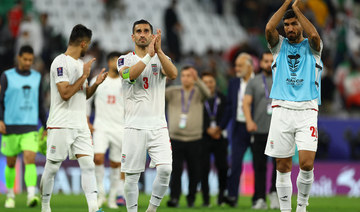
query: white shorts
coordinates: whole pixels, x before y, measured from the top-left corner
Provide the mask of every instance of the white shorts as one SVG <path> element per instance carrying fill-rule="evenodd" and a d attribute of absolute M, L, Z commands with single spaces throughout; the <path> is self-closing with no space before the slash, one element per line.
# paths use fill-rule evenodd
<path fill-rule="evenodd" d="M 46 158 L 53 161 L 64 161 L 69 155 L 69 159 L 74 160 L 77 154 L 82 154 L 92 156 L 94 155 L 93 144 L 90 131 L 89 129 L 74 129 L 65 128 L 61 129 L 48 129 L 47 145 L 47 149 Z"/>
<path fill-rule="evenodd" d="M 93 133 L 94 149 L 94 153 L 97 154 L 97 153 L 104 154 L 106 153 L 107 149 L 109 149 L 109 158 L 111 161 L 120 163 L 121 161 L 122 144 L 123 136 L 123 129 L 119 130 L 118 129 L 116 133 L 112 132 L 107 132 L 99 130 L 95 130 Z"/>
<path fill-rule="evenodd" d="M 146 157 L 146 151 L 147 151 L 151 159 L 150 167 L 154 167 L 159 164 L 172 164 L 172 153 L 170 140 L 168 130 L 167 128 L 161 128 L 163 129 L 153 130 L 127 129 L 124 129 L 124 137 L 122 146 L 122 150 L 121 171 L 127 173 L 139 173 L 145 171 Z"/>
<path fill-rule="evenodd" d="M 295 153 L 295 143 L 297 146 L 298 150 L 305 150 L 312 151 L 316 152 L 318 143 L 317 122 L 318 111 L 310 109 L 306 110 L 294 110 L 281 107 L 275 107 L 273 110 L 270 127 L 265 153 L 266 155 L 277 158 L 285 158 L 292 157 Z"/>

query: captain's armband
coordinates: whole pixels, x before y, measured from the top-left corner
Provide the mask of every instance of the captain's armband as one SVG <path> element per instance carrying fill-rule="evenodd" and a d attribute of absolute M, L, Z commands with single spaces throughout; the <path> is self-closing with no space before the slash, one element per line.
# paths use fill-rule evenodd
<path fill-rule="evenodd" d="M 136 80 L 130 80 L 130 68 L 127 68 L 122 71 L 122 76 L 124 80 L 131 84 L 135 84 Z"/>

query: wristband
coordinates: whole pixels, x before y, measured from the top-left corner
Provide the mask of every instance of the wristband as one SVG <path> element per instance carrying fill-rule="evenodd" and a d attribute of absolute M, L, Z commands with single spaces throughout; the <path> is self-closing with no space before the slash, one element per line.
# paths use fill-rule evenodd
<path fill-rule="evenodd" d="M 146 54 L 146 56 L 140 60 L 146 65 L 149 63 L 152 58 L 149 54 Z"/>

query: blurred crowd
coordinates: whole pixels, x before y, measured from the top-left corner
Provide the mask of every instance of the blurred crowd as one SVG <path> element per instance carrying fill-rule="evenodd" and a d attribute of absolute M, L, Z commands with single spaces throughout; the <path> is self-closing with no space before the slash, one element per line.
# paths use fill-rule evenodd
<path fill-rule="evenodd" d="M 320 110 L 320 115 L 342 116 L 347 117 L 357 115 L 360 107 L 360 0 L 305 0 L 302 10 L 315 26 L 319 32 L 324 44 L 322 59 L 325 67 L 322 77 L 322 95 L 323 105 Z M 271 16 L 282 3 L 282 0 L 229 0 L 225 1 L 217 0 L 197 0 L 208 13 L 221 16 L 231 13 L 235 15 L 239 23 L 247 32 L 247 41 L 236 45 L 229 49 L 217 50 L 209 49 L 205 55 L 198 55 L 194 52 L 181 52 L 181 38 L 185 32 L 182 29 L 181 19 L 177 17 L 176 8 L 176 1 L 169 4 L 169 8 L 164 11 L 164 23 L 166 35 L 163 42 L 167 47 L 167 53 L 175 62 L 178 67 L 185 65 L 192 65 L 199 73 L 210 72 L 214 74 L 220 91 L 226 94 L 229 79 L 235 75 L 233 67 L 235 58 L 239 53 L 244 52 L 251 54 L 255 63 L 255 73 L 259 71 L 259 57 L 267 48 L 264 33 L 265 25 Z M 51 62 L 56 55 L 64 51 L 66 46 L 66 38 L 56 34 L 48 22 L 48 15 L 44 13 L 39 14 L 33 7 L 32 0 L 14 1 L 3 0 L 1 4 L 0 17 L 0 72 L 13 67 L 15 62 L 14 58 L 21 45 L 30 44 L 34 49 L 36 58 L 34 69 L 38 70 L 47 80 Z M 93 77 L 105 64 L 105 52 L 97 41 L 93 41 L 92 46 L 85 60 L 89 57 L 96 57 L 97 61 Z M 119 0 L 102 0 L 107 8 L 124 10 L 124 4 Z M 44 80 L 44 89 L 49 89 L 49 81 Z M 214 42 L 222 42 L 220 38 Z M 179 84 L 179 79 L 174 82 Z"/>

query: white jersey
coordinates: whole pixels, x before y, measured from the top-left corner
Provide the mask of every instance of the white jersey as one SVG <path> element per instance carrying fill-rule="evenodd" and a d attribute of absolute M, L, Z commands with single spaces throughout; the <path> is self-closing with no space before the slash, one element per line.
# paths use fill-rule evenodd
<path fill-rule="evenodd" d="M 95 130 L 99 130 L 107 132 L 114 132 L 118 131 L 123 128 L 124 118 L 124 108 L 122 86 L 122 81 L 121 77 L 115 78 L 111 78 L 108 76 L 98 87 L 96 91 L 92 97 L 88 100 L 87 105 L 88 103 L 87 115 L 90 116 L 91 112 L 91 105 L 94 100 L 95 107 L 95 117 L 93 126 Z M 91 80 L 90 85 L 94 84 L 96 80 L 96 76 Z"/>
<path fill-rule="evenodd" d="M 50 74 L 50 83 L 51 99 L 50 110 L 47 125 L 48 128 L 61 128 L 84 129 L 88 129 L 86 114 L 86 91 L 87 81 L 86 79 L 80 90 L 75 93 L 68 101 L 64 101 L 61 97 L 56 84 L 60 82 L 67 81 L 71 85 L 75 83 L 83 74 L 83 61 L 80 59 L 75 59 L 70 56 L 62 54 L 55 58 L 51 65 Z"/>
<path fill-rule="evenodd" d="M 165 94 L 166 76 L 161 73 L 161 63 L 156 53 L 133 85 L 124 80 L 123 81 L 124 106 L 125 110 L 125 121 L 124 126 L 125 128 L 144 129 L 152 130 L 167 127 L 167 123 L 165 117 Z M 142 59 L 133 52 L 126 54 L 119 57 L 117 65 L 119 70 L 125 66 L 130 67 L 139 62 Z"/>

